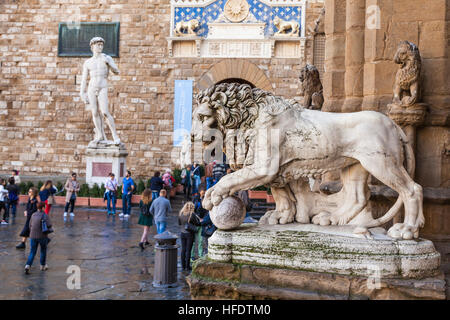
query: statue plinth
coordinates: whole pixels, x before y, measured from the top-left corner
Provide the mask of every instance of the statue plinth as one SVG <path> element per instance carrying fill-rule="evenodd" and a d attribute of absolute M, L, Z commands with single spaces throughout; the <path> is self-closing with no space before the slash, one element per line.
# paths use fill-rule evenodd
<path fill-rule="evenodd" d="M 383 229 L 379 228 L 370 229 L 371 238 L 358 237 L 352 233 L 354 226 L 318 226 L 309 224 L 263 225 L 245 224 L 233 231 L 217 230 L 209 240 L 208 259 L 202 259 L 194 263 L 192 275 L 188 278 L 192 297 L 200 299 L 207 297 L 206 291 L 215 298 L 240 299 L 259 299 L 263 298 L 282 299 L 421 299 L 445 299 L 445 281 L 440 270 L 440 256 L 431 241 L 423 239 L 397 241 L 386 235 Z"/>
<path fill-rule="evenodd" d="M 86 151 L 86 182 L 92 187 L 96 182 L 99 186 L 106 181 L 109 173 L 114 173 L 117 180 L 120 181 L 125 176 L 126 164 L 126 158 L 128 153 L 123 143 L 117 144 L 108 141 L 104 142 L 101 142 L 94 145 L 90 144 Z"/>
<path fill-rule="evenodd" d="M 417 103 L 410 106 L 404 106 L 397 104 L 393 103 L 388 105 L 388 116 L 399 125 L 402 127 L 408 126 L 412 126 L 416 127 L 421 125 L 424 123 L 428 105 L 424 103 Z"/>

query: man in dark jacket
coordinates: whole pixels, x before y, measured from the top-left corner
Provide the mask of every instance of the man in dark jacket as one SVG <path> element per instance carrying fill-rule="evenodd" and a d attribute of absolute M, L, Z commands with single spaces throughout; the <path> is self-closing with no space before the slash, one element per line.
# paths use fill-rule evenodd
<path fill-rule="evenodd" d="M 163 190 L 164 183 L 161 177 L 160 176 L 160 172 L 158 171 L 156 171 L 154 175 L 150 180 L 149 182 L 149 186 L 152 192 L 152 201 L 159 197 L 159 195 L 162 188 Z"/>
<path fill-rule="evenodd" d="M 49 240 L 47 234 L 42 232 L 42 221 L 44 220 L 46 223 L 48 228 L 51 228 L 51 222 L 49 217 L 41 210 L 45 207 L 45 203 L 41 202 L 37 204 L 38 211 L 32 214 L 29 224 L 30 230 L 30 238 L 31 248 L 30 252 L 25 268 L 25 273 L 28 274 L 33 261 L 36 254 L 38 245 L 40 246 L 40 270 L 44 271 L 48 269 L 48 265 L 46 263 L 46 257 L 47 247 Z"/>

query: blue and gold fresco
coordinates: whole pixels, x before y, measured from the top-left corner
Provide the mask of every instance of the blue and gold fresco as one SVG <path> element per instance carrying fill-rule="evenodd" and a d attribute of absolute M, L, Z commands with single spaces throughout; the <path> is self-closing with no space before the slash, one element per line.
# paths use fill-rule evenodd
<path fill-rule="evenodd" d="M 247 0 L 250 12 L 255 17 L 258 22 L 266 22 L 265 33 L 266 37 L 272 36 L 277 30 L 273 23 L 274 18 L 278 16 L 280 19 L 288 21 L 297 21 L 301 27 L 301 15 L 302 6 L 269 6 L 257 0 Z M 218 19 L 223 12 L 226 0 L 218 0 L 204 7 L 179 7 L 174 7 L 174 26 L 177 22 L 184 21 L 188 21 L 196 18 L 200 23 L 200 27 L 197 32 L 197 36 L 206 37 L 208 34 L 208 27 L 207 23 L 213 22 Z"/>

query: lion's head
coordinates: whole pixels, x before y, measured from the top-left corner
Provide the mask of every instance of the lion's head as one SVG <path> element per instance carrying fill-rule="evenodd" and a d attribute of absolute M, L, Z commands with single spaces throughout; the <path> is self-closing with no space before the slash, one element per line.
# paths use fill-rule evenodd
<path fill-rule="evenodd" d="M 320 79 L 320 75 L 318 69 L 313 65 L 306 64 L 301 70 L 300 72 L 299 79 L 301 82 L 301 86 L 303 93 L 307 95 L 312 93 L 321 91 L 322 89 L 322 85 Z"/>
<path fill-rule="evenodd" d="M 271 93 L 258 88 L 252 88 L 249 84 L 228 83 L 214 85 L 199 93 L 195 97 L 199 106 L 195 109 L 193 116 L 193 124 L 191 134 L 191 141 L 202 141 L 205 148 L 211 141 L 211 136 L 216 136 L 215 130 L 220 131 L 222 140 L 225 144 L 225 149 L 230 152 L 236 148 L 243 147 L 232 156 L 227 156 L 231 166 L 234 157 L 237 164 L 243 164 L 244 160 L 238 159 L 237 153 L 247 161 L 251 161 L 251 157 L 248 152 L 255 129 L 259 129 L 260 126 L 264 126 L 265 121 L 270 121 L 271 118 L 290 108 L 301 108 L 298 104 L 293 101 L 287 100 L 281 97 L 275 96 Z M 236 147 L 234 140 L 243 142 L 240 147 Z M 259 122 L 258 128 L 255 127 L 258 120 Z"/>
<path fill-rule="evenodd" d="M 221 83 L 210 87 L 195 96 L 198 106 L 193 115 L 194 121 L 193 131 L 213 129 L 217 129 L 224 133 L 228 130 L 239 129 L 245 130 L 254 128 L 255 122 L 259 114 L 259 110 L 263 109 L 269 116 L 275 116 L 287 109 L 293 107 L 300 107 L 294 101 L 288 100 L 281 97 L 275 96 L 271 93 L 258 88 L 251 88 L 249 84 L 229 83 Z M 198 135 L 194 131 L 193 135 Z"/>
<path fill-rule="evenodd" d="M 306 80 L 310 82 L 316 83 L 318 79 L 319 81 L 320 79 L 320 75 L 318 70 L 314 65 L 306 64 L 301 70 L 300 72 L 299 79 L 302 83 L 303 82 Z"/>
<path fill-rule="evenodd" d="M 195 98 L 199 107 L 195 110 L 194 117 L 193 136 L 196 140 L 201 129 L 205 132 L 211 129 L 218 129 L 224 134 L 226 130 L 235 129 L 239 129 L 242 127 L 252 127 L 255 120 L 258 114 L 258 107 L 255 98 L 255 93 L 264 90 L 256 89 L 252 89 L 250 85 L 246 84 L 232 83 L 224 83 L 212 86 L 196 95 Z"/>
<path fill-rule="evenodd" d="M 189 21 L 189 24 L 192 31 L 193 31 L 199 27 L 199 21 L 197 19 L 193 19 Z"/>
<path fill-rule="evenodd" d="M 279 17 L 275 17 L 273 21 L 273 23 L 279 30 L 279 27 L 281 23 L 281 19 Z"/>

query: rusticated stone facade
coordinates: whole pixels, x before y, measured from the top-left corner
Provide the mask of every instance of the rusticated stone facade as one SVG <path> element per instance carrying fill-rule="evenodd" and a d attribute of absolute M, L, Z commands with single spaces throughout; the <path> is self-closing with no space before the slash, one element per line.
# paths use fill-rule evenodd
<path fill-rule="evenodd" d="M 113 58 L 122 74 L 109 76 L 109 105 L 116 122 L 116 128 L 129 153 L 127 164 L 136 176 L 148 177 L 156 169 L 173 167 L 178 149 L 172 147 L 174 91 L 174 81 L 178 79 L 194 79 L 194 94 L 198 89 L 198 82 L 214 66 L 228 60 L 254 65 L 254 71 L 246 76 L 252 80 L 259 71 L 267 78 L 266 83 L 277 94 L 299 99 L 298 72 L 307 61 L 312 63 L 313 41 L 310 31 L 323 6 L 323 1 L 308 1 L 306 7 L 306 35 L 305 54 L 303 58 L 234 59 L 170 57 L 167 38 L 170 34 L 170 0 L 40 0 L 19 1 L 5 0 L 0 3 L 0 151 L 1 173 L 7 173 L 14 168 L 19 169 L 22 175 L 35 176 L 65 176 L 73 170 L 83 176 L 86 169 L 85 157 L 87 144 L 93 137 L 92 115 L 85 109 L 79 97 L 82 64 L 85 58 L 58 56 L 58 23 L 67 21 L 96 22 L 120 22 L 120 45 L 119 58 Z"/>

